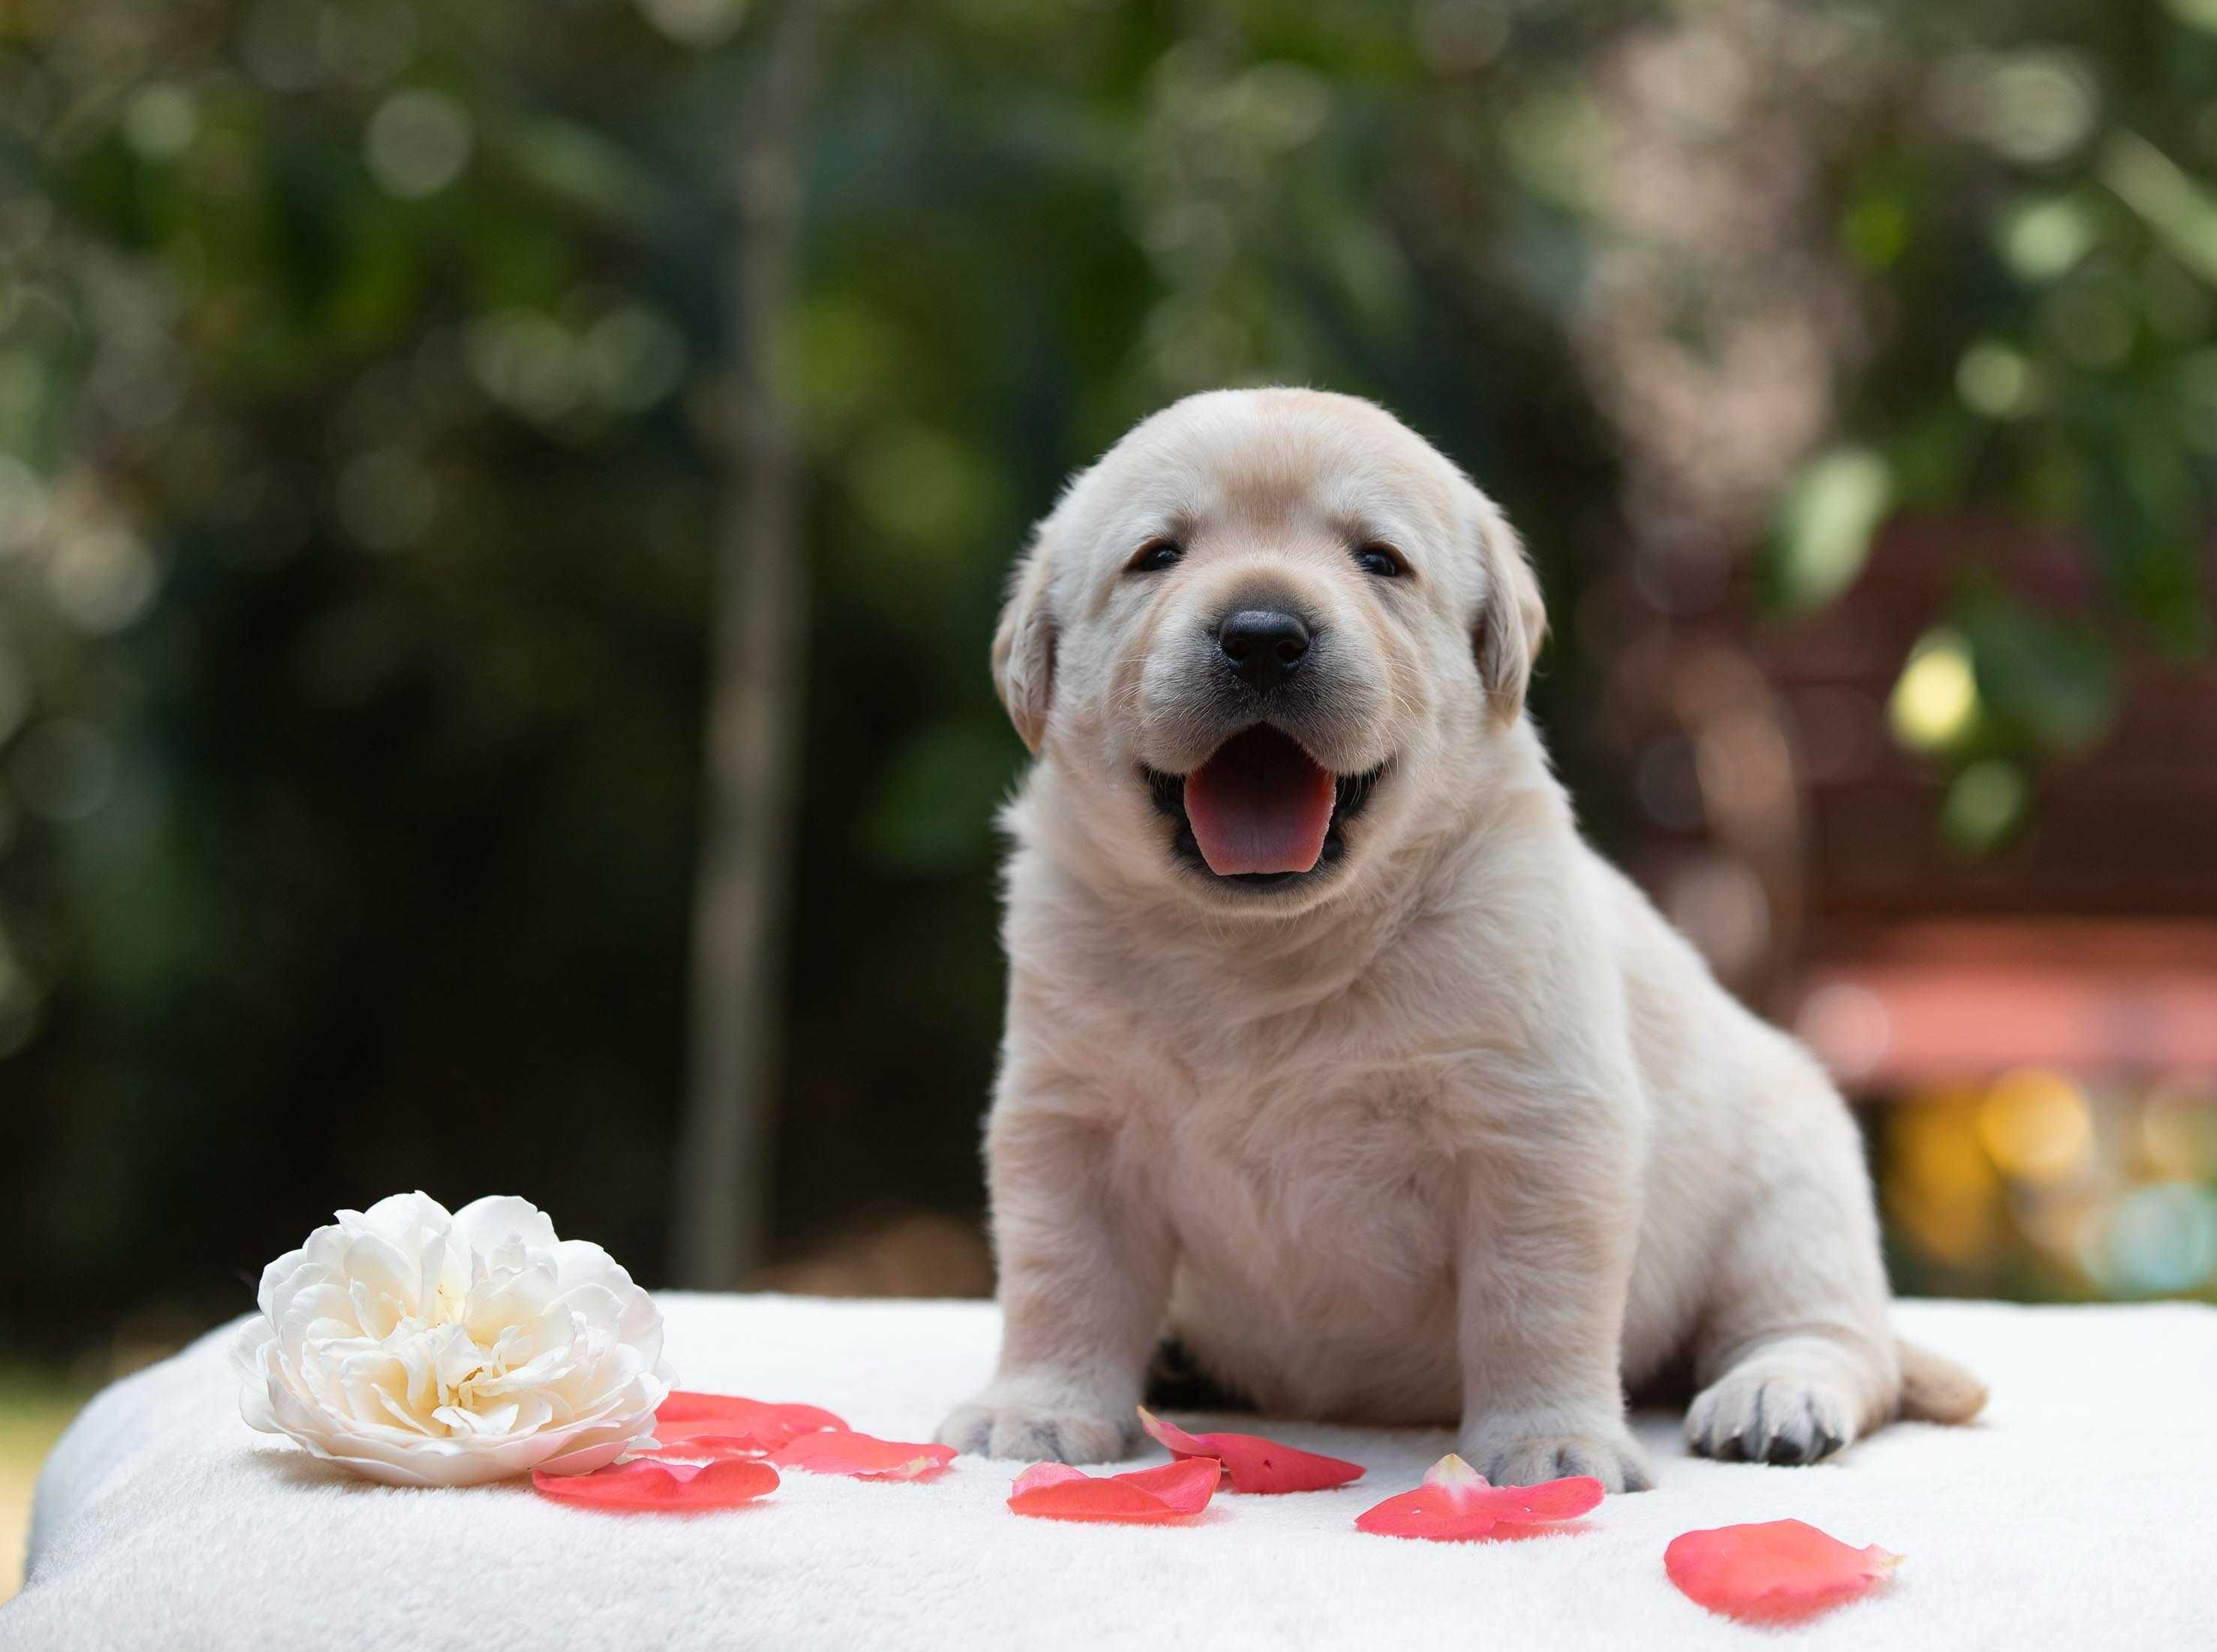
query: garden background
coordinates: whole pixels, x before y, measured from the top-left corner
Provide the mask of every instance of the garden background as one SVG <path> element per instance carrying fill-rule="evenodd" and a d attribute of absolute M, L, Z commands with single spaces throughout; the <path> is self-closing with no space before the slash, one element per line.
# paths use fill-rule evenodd
<path fill-rule="evenodd" d="M 1592 836 L 1629 866 L 1744 996 L 1816 1042 L 1862 1106 L 1904 1288 L 2038 1298 L 2212 1293 L 2217 1276 L 2217 733 L 2208 502 L 2217 472 L 2217 0 L 0 0 L 0 1528 L 20 1518 L 39 1452 L 83 1391 L 247 1306 L 257 1268 L 338 1208 L 399 1190 L 523 1193 L 657 1283 L 925 1295 L 989 1290 L 976 1135 L 1000 1014 L 991 815 L 1022 764 L 984 667 L 1010 558 L 1062 480 L 1147 410 L 1204 385 L 1296 381 L 1378 398 L 1436 441 L 1506 504 L 1542 566 L 1554 628 L 1534 703 Z"/>

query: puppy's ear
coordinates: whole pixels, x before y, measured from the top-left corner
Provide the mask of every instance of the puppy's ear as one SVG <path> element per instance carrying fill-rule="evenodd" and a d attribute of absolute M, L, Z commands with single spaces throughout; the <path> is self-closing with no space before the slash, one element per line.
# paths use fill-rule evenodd
<path fill-rule="evenodd" d="M 1016 729 L 1034 755 L 1039 752 L 1046 730 L 1051 702 L 1058 632 L 1049 601 L 1049 539 L 1053 519 L 1052 515 L 1035 528 L 1031 543 L 1014 571 L 992 645 L 992 665 L 997 692 Z"/>
<path fill-rule="evenodd" d="M 1501 721 L 1512 722 L 1521 714 L 1532 672 L 1546 636 L 1546 612 L 1540 588 L 1519 537 L 1496 507 L 1480 496 L 1476 526 L 1486 588 L 1473 632 L 1473 648 L 1480 676 Z"/>

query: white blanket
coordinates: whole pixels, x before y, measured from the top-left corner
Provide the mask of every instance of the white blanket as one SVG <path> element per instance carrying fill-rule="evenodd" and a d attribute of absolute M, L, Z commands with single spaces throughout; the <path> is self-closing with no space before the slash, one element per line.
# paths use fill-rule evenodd
<path fill-rule="evenodd" d="M 1905 1331 L 1976 1366 L 1994 1390 L 1988 1416 L 1967 1429 L 1900 1425 L 1813 1470 L 1710 1464 L 1684 1455 L 1672 1416 L 1641 1419 L 1660 1474 L 1654 1492 L 1609 1500 L 1577 1531 L 1525 1541 L 1440 1544 L 1359 1535 L 1352 1519 L 1453 1446 L 1448 1433 L 1222 1421 L 1367 1464 L 1362 1482 L 1332 1492 L 1264 1497 L 1226 1494 L 1185 1528 L 1081 1526 L 1014 1517 L 1004 1505 L 1014 1466 L 962 1458 L 936 1483 L 878 1484 L 794 1474 L 758 1506 L 703 1516 L 612 1515 L 554 1505 L 521 1484 L 432 1492 L 373 1487 L 239 1422 L 227 1328 L 100 1395 L 56 1447 L 40 1484 L 24 1592 L 0 1612 L 0 1648 L 32 1649 L 439 1649 L 485 1652 L 716 1648 L 1322 1647 L 1547 1649 L 1759 1645 L 1770 1635 L 1709 1616 L 1669 1587 L 1661 1560 L 1669 1538 L 1689 1529 L 1791 1516 L 1907 1557 L 1881 1593 L 1786 1633 L 1797 1647 L 1977 1649 L 2217 1647 L 2217 1310 L 2191 1305 L 2069 1309 L 1911 1303 L 1899 1310 Z M 997 1323 L 986 1304 L 665 1296 L 670 1356 L 687 1386 L 831 1406 L 863 1431 L 919 1440 L 991 1371 Z"/>

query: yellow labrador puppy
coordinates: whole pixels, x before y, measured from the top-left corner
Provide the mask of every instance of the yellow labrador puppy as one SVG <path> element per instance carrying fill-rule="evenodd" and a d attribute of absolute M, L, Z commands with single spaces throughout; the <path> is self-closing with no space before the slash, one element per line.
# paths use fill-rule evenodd
<path fill-rule="evenodd" d="M 1002 698 L 1037 759 L 1007 816 L 1010 1008 L 986 1146 L 1005 1335 L 997 1378 L 942 1426 L 942 1441 L 994 1458 L 1102 1462 L 1124 1453 L 1157 1338 L 1173 1331 L 1208 1373 L 1278 1414 L 1461 1427 L 1461 1453 L 1498 1483 L 1593 1474 L 1613 1492 L 1647 1486 L 1652 1470 L 1627 1427 L 1625 1390 L 1689 1361 L 1699 1388 L 1685 1427 L 1696 1451 L 1775 1463 L 1814 1462 L 1897 1415 L 1963 1419 L 1984 1399 L 1968 1373 L 1896 1341 L 1858 1137 L 1838 1094 L 1806 1051 L 1742 1008 L 1634 886 L 1587 848 L 1522 703 L 1545 623 L 1538 587 L 1501 513 L 1449 461 L 1378 407 L 1337 395 L 1269 389 L 1196 395 L 1146 421 L 1066 490 L 1019 567 L 993 651 Z"/>

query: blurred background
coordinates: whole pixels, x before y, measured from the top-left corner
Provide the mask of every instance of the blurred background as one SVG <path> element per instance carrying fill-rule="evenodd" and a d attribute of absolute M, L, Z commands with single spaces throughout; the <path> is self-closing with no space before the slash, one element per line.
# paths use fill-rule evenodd
<path fill-rule="evenodd" d="M 0 0 L 0 1526 L 16 1521 L 40 1450 L 85 1390 L 249 1305 L 258 1267 L 338 1208 L 399 1190 L 522 1193 L 656 1283 L 916 1295 L 989 1291 L 976 1135 L 1001 1013 L 991 815 L 1021 766 L 985 669 L 1004 570 L 1064 477 L 1168 398 L 1223 383 L 1300 381 L 1380 398 L 1501 498 L 1541 562 L 1555 626 L 1535 704 L 1587 823 L 1749 1001 L 1811 1039 L 1861 1106 L 1903 1289 L 2062 1300 L 2217 1292 L 2217 724 L 2209 497 L 2217 476 L 2217 0 Z"/>

